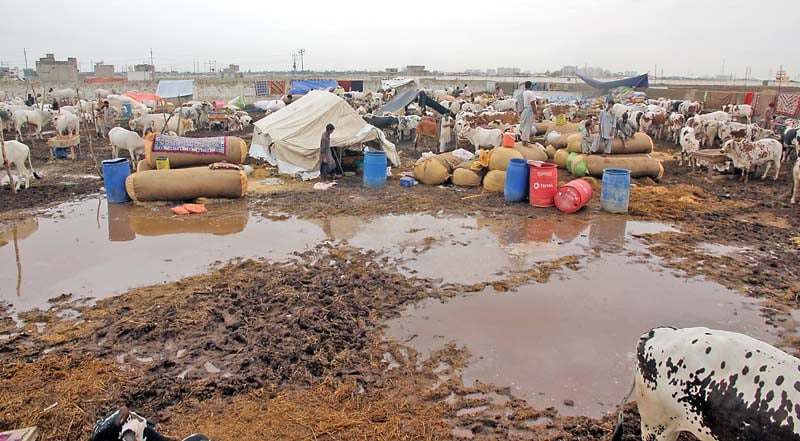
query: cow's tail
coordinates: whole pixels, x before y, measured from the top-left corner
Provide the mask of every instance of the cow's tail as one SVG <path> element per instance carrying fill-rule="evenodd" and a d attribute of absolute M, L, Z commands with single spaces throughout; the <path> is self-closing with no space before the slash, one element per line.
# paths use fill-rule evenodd
<path fill-rule="evenodd" d="M 632 383 L 629 391 L 620 404 L 618 408 L 617 420 L 612 436 L 611 441 L 622 441 L 623 431 L 623 423 L 624 409 L 625 405 L 633 393 L 635 389 L 636 382 L 635 377 Z"/>
<path fill-rule="evenodd" d="M 32 173 L 35 179 L 42 179 L 40 175 L 37 173 L 36 172 L 33 167 L 31 157 L 31 153 L 30 150 L 27 156 L 28 166 L 29 164 Z"/>

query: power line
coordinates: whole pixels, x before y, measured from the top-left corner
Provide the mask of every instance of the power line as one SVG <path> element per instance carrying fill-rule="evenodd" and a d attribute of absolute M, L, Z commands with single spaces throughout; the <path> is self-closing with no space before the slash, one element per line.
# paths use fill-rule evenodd
<path fill-rule="evenodd" d="M 304 55 L 306 52 L 306 50 L 302 48 L 298 51 L 300 57 L 301 71 L 301 73 L 304 72 Z"/>

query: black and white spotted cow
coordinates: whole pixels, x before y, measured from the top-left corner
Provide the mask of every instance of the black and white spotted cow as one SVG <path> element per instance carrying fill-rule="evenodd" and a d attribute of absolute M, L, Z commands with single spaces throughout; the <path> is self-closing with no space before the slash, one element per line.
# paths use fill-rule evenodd
<path fill-rule="evenodd" d="M 671 328 L 655 328 L 639 338 L 634 385 L 625 402 L 636 389 L 643 441 L 675 441 L 681 432 L 690 432 L 701 441 L 746 440 L 800 440 L 800 360 L 768 344 L 742 334 L 699 327 L 679 329 Z M 612 440 L 622 440 L 622 410 Z"/>

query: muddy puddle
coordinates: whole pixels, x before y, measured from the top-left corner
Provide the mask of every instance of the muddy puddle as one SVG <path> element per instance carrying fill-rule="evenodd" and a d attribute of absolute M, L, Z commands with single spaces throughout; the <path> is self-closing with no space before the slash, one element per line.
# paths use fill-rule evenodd
<path fill-rule="evenodd" d="M 584 260 L 580 271 L 564 271 L 560 279 L 555 277 L 545 284 L 525 285 L 515 292 L 497 293 L 490 289 L 479 293 L 461 296 L 447 301 L 429 300 L 407 309 L 401 317 L 388 323 L 387 335 L 427 354 L 451 341 L 470 350 L 471 361 L 464 371 L 464 380 L 469 384 L 478 381 L 511 388 L 513 394 L 528 401 L 537 408 L 555 407 L 561 414 L 597 416 L 613 410 L 632 382 L 634 350 L 638 337 L 652 327 L 667 325 L 682 327 L 699 326 L 737 331 L 768 342 L 775 342 L 777 337 L 767 332 L 765 322 L 759 315 L 759 303 L 709 281 L 680 279 L 650 263 L 642 263 L 622 254 L 604 254 Z"/>

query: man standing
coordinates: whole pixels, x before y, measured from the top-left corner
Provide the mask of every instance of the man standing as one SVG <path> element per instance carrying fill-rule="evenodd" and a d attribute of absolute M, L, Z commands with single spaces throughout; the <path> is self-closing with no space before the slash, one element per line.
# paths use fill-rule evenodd
<path fill-rule="evenodd" d="M 775 104 L 776 103 L 772 102 L 768 104 L 768 107 L 765 112 L 764 117 L 762 121 L 762 128 L 767 129 L 772 129 L 772 121 L 774 116 L 775 110 Z"/>
<path fill-rule="evenodd" d="M 532 85 L 531 81 L 526 81 L 524 84 L 525 89 L 522 93 L 522 103 L 520 129 L 523 146 L 527 146 L 530 141 L 530 135 L 534 121 L 534 117 L 536 113 L 536 96 L 532 89 Z"/>
<path fill-rule="evenodd" d="M 463 91 L 463 95 L 466 97 L 472 97 L 472 90 L 466 83 Z"/>
<path fill-rule="evenodd" d="M 605 156 L 611 153 L 611 145 L 614 134 L 615 121 L 611 110 L 614 103 L 613 99 L 607 99 L 607 105 L 606 109 L 600 112 L 599 125 L 599 132 L 590 150 L 595 153 L 602 148 L 603 150 L 602 156 Z"/>
<path fill-rule="evenodd" d="M 505 98 L 504 97 L 504 92 L 502 88 L 498 85 L 495 88 L 495 97 L 499 99 Z"/>
<path fill-rule="evenodd" d="M 335 173 L 336 164 L 331 149 L 331 136 L 335 129 L 334 125 L 329 123 L 326 127 L 326 129 L 321 138 L 320 145 L 320 178 L 321 182 L 328 182 L 333 181 L 334 171 Z"/>

